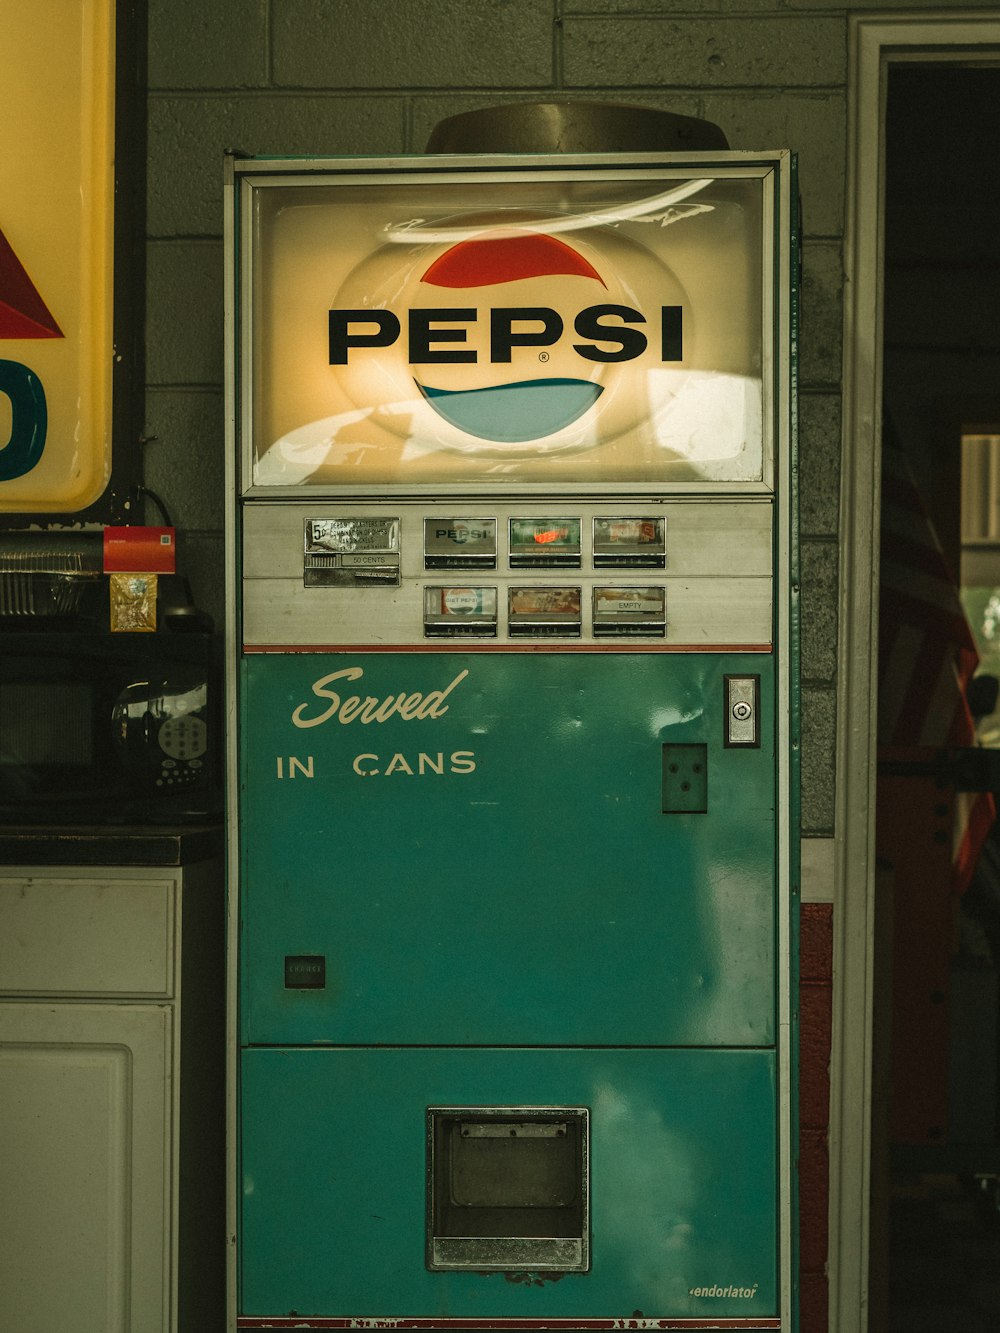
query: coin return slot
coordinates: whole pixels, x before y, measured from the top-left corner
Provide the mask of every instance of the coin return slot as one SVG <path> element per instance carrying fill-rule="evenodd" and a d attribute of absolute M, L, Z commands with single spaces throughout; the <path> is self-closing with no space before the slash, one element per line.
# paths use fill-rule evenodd
<path fill-rule="evenodd" d="M 431 1108 L 428 1112 L 428 1229 L 427 1266 L 432 1270 L 465 1269 L 503 1271 L 536 1270 L 583 1272 L 589 1267 L 588 1174 L 588 1111 L 584 1108 L 523 1108 Z"/>

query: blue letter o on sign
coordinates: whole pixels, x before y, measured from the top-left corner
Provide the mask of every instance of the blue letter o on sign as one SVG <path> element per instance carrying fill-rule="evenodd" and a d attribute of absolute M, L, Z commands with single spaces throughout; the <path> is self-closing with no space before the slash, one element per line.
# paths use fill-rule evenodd
<path fill-rule="evenodd" d="M 44 449 L 47 430 L 47 410 L 45 393 L 41 380 L 30 368 L 16 361 L 0 359 L 0 392 L 11 400 L 12 422 L 9 442 L 0 451 L 0 481 L 12 480 L 26 474 L 38 463 Z"/>

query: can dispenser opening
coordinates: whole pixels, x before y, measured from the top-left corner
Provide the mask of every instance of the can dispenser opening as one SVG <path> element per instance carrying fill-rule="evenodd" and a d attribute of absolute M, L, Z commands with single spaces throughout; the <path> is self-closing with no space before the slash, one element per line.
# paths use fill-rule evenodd
<path fill-rule="evenodd" d="M 589 1120 L 587 1108 L 568 1107 L 447 1107 L 428 1110 L 428 1231 L 427 1266 L 432 1269 L 584 1271 L 589 1267 Z"/>

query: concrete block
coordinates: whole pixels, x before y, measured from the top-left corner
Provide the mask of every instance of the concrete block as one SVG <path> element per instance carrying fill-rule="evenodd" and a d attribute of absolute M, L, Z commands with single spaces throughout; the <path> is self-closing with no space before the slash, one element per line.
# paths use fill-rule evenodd
<path fill-rule="evenodd" d="M 800 384 L 804 388 L 828 387 L 839 383 L 842 360 L 843 313 L 842 308 L 843 276 L 840 243 L 808 241 L 803 247 L 803 277 L 800 308 L 799 369 Z"/>
<path fill-rule="evenodd" d="M 624 87 L 641 85 L 682 88 L 767 88 L 830 87 L 842 85 L 846 77 L 846 20 L 842 18 L 805 18 L 773 17 L 674 20 L 656 17 L 608 19 L 571 16 L 564 21 L 564 78 L 567 86 Z"/>
<path fill-rule="evenodd" d="M 802 690 L 802 739 L 801 760 L 803 833 L 808 836 L 824 836 L 833 833 L 835 808 L 835 784 L 834 780 L 836 695 L 832 686 L 810 686 Z"/>
<path fill-rule="evenodd" d="M 223 249 L 221 241 L 163 241 L 147 245 L 146 336 L 147 384 L 153 386 L 220 386 L 223 381 L 224 310 L 223 291 Z"/>
<path fill-rule="evenodd" d="M 162 498 L 178 529 L 222 531 L 225 519 L 225 473 L 226 449 L 223 393 L 216 389 L 198 391 L 168 390 L 151 390 L 146 397 L 146 433 L 148 441 L 144 447 L 144 482 Z"/>
<path fill-rule="evenodd" d="M 836 535 L 839 528 L 839 513 L 841 426 L 840 398 L 835 393 L 822 394 L 799 394 L 799 429 L 800 529 L 803 535 L 813 536 Z"/>
<path fill-rule="evenodd" d="M 552 80 L 552 10 L 549 0 L 475 0 L 382 0 L 376 5 L 364 0 L 273 0 L 274 81 L 278 86 L 346 89 L 382 88 L 544 86 Z"/>
<path fill-rule="evenodd" d="M 191 88 L 224 89 L 260 87 L 268 83 L 268 60 L 267 0 L 216 0 L 212 4 L 201 0 L 148 0 L 148 84 L 150 88 Z"/>
<path fill-rule="evenodd" d="M 801 668 L 803 679 L 831 681 L 835 678 L 837 662 L 837 631 L 838 547 L 835 538 L 803 541 L 801 548 L 801 582 L 802 586 L 801 609 Z"/>
<path fill-rule="evenodd" d="M 205 97 L 190 95 L 153 97 L 149 109 L 147 225 L 151 237 L 221 235 L 223 228 L 223 151 L 234 147 L 253 154 L 300 155 L 383 155 L 403 152 L 406 110 L 403 98 L 304 96 Z"/>
<path fill-rule="evenodd" d="M 844 229 L 844 173 L 846 149 L 846 100 L 839 91 L 810 94 L 716 94 L 704 98 L 702 114 L 725 132 L 732 148 L 742 150 L 790 149 L 797 154 L 803 223 L 806 236 L 839 237 Z"/>

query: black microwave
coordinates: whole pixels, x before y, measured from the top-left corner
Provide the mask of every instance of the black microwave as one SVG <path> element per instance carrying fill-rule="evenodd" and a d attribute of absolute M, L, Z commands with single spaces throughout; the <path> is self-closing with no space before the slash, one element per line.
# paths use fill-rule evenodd
<path fill-rule="evenodd" d="M 44 825 L 186 823 L 214 818 L 222 813 L 220 672 L 217 645 L 212 634 L 169 632 L 114 634 L 73 628 L 18 630 L 0 633 L 0 820 L 7 823 Z"/>

